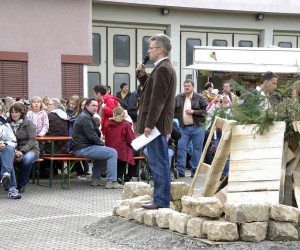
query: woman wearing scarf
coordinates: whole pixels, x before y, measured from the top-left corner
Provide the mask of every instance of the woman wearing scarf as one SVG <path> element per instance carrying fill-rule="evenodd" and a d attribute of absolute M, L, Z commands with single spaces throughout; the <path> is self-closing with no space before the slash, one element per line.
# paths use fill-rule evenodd
<path fill-rule="evenodd" d="M 16 102 L 11 106 L 9 111 L 10 115 L 11 122 L 10 124 L 13 131 L 16 137 L 17 141 L 17 145 L 15 149 L 15 162 L 19 162 L 20 166 L 19 167 L 19 171 L 17 183 L 17 188 L 19 192 L 23 192 L 24 188 L 27 184 L 29 180 L 29 176 L 31 171 L 32 165 L 39 157 L 39 148 L 38 143 L 35 137 L 36 135 L 36 127 L 32 121 L 26 118 L 26 110 L 24 104 Z"/>

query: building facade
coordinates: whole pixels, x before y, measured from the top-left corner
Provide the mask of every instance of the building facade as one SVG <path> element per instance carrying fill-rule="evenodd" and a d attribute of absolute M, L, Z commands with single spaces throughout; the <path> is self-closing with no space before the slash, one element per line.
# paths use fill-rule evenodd
<path fill-rule="evenodd" d="M 88 83 L 84 81 L 84 65 L 92 62 L 92 0 L 62 0 L 58 1 L 46 0 L 0 0 L 0 32 L 1 36 L 0 43 L 0 98 L 8 95 L 14 97 L 21 96 L 26 99 L 34 96 L 67 97 L 76 93 L 83 95 L 84 89 L 82 87 Z"/>
<path fill-rule="evenodd" d="M 183 0 L 174 1 L 144 0 L 112 0 L 108 1 L 102 0 L 0 0 L 0 30 L 1 34 L 0 45 L 0 98 L 9 95 L 14 97 L 21 96 L 31 99 L 34 95 L 67 98 L 74 94 L 82 96 L 92 96 L 92 87 L 96 84 L 100 83 L 111 86 L 113 93 L 119 92 L 119 87 L 122 82 L 128 83 L 132 92 L 138 84 L 135 75 L 136 64 L 142 61 L 147 52 L 149 36 L 159 33 L 165 33 L 171 37 L 173 47 L 170 58 L 176 70 L 178 79 L 177 92 L 182 92 L 182 82 L 186 79 L 191 77 L 192 72 L 183 68 L 193 63 L 193 46 L 197 45 L 208 46 L 244 46 L 257 47 L 272 46 L 300 48 L 300 2 L 295 0 L 284 2 L 279 0 L 257 1 L 224 0 L 225 1 Z M 147 71 L 151 72 L 154 64 L 147 62 Z"/>

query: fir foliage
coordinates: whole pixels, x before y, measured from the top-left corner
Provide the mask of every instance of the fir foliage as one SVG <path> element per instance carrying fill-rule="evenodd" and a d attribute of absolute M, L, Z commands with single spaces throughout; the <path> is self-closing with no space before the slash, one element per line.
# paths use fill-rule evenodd
<path fill-rule="evenodd" d="M 242 86 L 233 80 L 230 80 L 234 92 L 240 92 L 240 99 L 244 100 L 243 104 L 234 103 L 230 108 L 232 112 L 228 112 L 228 107 L 222 107 L 216 110 L 213 118 L 216 116 L 227 119 L 236 120 L 240 124 L 257 124 L 253 132 L 254 134 L 262 134 L 270 128 L 276 121 L 285 121 L 286 125 L 285 140 L 289 142 L 289 144 L 297 144 L 300 140 L 300 134 L 293 129 L 293 121 L 300 121 L 300 104 L 298 99 L 292 98 L 292 85 L 291 81 L 281 85 L 270 97 L 271 106 L 266 111 L 263 107 L 266 103 L 266 97 L 260 94 L 261 93 L 254 94 L 247 90 Z"/>

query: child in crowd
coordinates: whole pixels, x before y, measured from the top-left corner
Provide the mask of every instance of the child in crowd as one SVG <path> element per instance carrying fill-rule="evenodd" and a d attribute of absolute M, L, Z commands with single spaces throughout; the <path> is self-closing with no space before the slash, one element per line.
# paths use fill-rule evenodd
<path fill-rule="evenodd" d="M 79 113 L 80 109 L 79 102 L 80 104 L 80 97 L 76 95 L 73 95 L 68 101 L 68 105 L 66 111 L 67 114 L 70 119 L 74 117 L 77 117 Z"/>
<path fill-rule="evenodd" d="M 43 136 L 48 132 L 49 126 L 49 121 L 48 116 L 44 109 L 44 105 L 41 98 L 38 96 L 34 96 L 30 101 L 30 109 L 27 113 L 27 117 L 29 121 L 30 119 L 36 126 L 36 135 L 39 136 Z"/>
<path fill-rule="evenodd" d="M 109 121 L 106 130 L 105 145 L 109 147 L 114 148 L 118 153 L 117 176 L 119 182 L 121 182 L 125 173 L 127 163 L 130 164 L 129 169 L 135 167 L 135 163 L 133 157 L 131 142 L 135 139 L 135 135 L 132 129 L 132 124 L 125 120 L 126 116 L 124 109 L 119 106 L 114 109 L 113 113 L 113 117 L 109 118 Z"/>

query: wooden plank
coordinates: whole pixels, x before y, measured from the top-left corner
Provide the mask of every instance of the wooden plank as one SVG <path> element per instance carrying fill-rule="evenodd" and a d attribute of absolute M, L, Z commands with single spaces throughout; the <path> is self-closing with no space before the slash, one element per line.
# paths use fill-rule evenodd
<path fill-rule="evenodd" d="M 255 170 L 269 170 L 271 171 L 275 169 L 281 169 L 282 167 L 281 165 L 282 159 L 278 158 L 277 159 L 261 160 L 255 160 L 257 159 L 252 160 L 230 161 L 230 172 L 241 171 L 245 171 L 249 169 L 254 171 Z"/>
<path fill-rule="evenodd" d="M 227 199 L 227 187 L 229 186 L 226 186 L 214 195 L 213 196 L 213 197 L 217 197 L 220 201 L 222 204 L 223 205 L 226 203 Z"/>
<path fill-rule="evenodd" d="M 211 165 L 205 163 L 201 163 L 199 173 L 206 174 L 207 172 L 211 167 Z"/>
<path fill-rule="evenodd" d="M 275 180 L 271 181 L 261 181 L 241 182 L 229 182 L 228 185 L 228 192 L 239 192 L 258 191 L 274 191 L 279 190 L 280 186 L 278 180 Z"/>
<path fill-rule="evenodd" d="M 300 172 L 295 172 L 293 173 L 294 185 L 293 183 L 294 189 L 294 193 L 296 201 L 298 208 L 300 208 Z"/>
<path fill-rule="evenodd" d="M 294 159 L 289 162 L 286 168 L 286 174 L 288 175 L 292 174 L 297 167 L 298 167 L 300 159 L 300 146 L 298 146 L 294 153 L 295 157 Z M 299 169 L 300 171 L 300 166 Z"/>
<path fill-rule="evenodd" d="M 282 165 L 280 181 L 279 198 L 279 203 L 282 204 L 283 204 L 284 200 L 284 195 L 285 181 L 286 163 L 287 160 L 288 144 L 286 141 L 284 144 L 284 149 L 282 153 Z"/>
<path fill-rule="evenodd" d="M 279 137 L 275 136 L 277 135 L 272 135 L 275 137 L 268 138 L 266 141 L 266 138 L 247 139 L 242 137 L 241 137 L 238 139 L 234 137 L 233 136 L 232 141 L 231 150 L 238 150 L 245 149 L 243 150 L 250 149 L 260 149 L 271 148 L 282 147 L 284 142 L 284 136 L 282 135 Z"/>
<path fill-rule="evenodd" d="M 293 173 L 298 172 L 300 172 L 300 161 L 299 161 Z"/>
<path fill-rule="evenodd" d="M 217 121 L 219 119 L 217 116 L 213 122 L 210 132 L 208 136 L 207 141 L 205 145 L 200 158 L 199 161 L 193 180 L 188 193 L 188 196 L 192 196 L 194 192 L 194 190 L 201 168 L 200 168 L 202 163 L 204 162 L 204 159 L 211 141 L 212 137 L 213 136 Z"/>
<path fill-rule="evenodd" d="M 278 204 L 279 202 L 279 191 L 261 191 L 259 192 L 236 192 L 232 193 L 228 192 L 227 195 L 227 202 L 242 202 L 265 203 Z"/>
<path fill-rule="evenodd" d="M 229 177 L 229 182 L 236 181 L 241 181 L 239 182 L 248 181 L 260 181 L 271 180 L 275 180 L 279 181 L 281 177 L 282 171 L 281 169 L 277 169 L 272 171 L 268 170 L 258 170 L 250 171 L 252 170 L 244 171 L 240 171 L 230 172 Z"/>
<path fill-rule="evenodd" d="M 287 158 L 287 163 L 288 163 L 295 158 L 295 155 L 293 151 L 289 148 L 288 147 Z"/>
<path fill-rule="evenodd" d="M 282 158 L 282 148 L 265 148 L 264 150 L 260 149 L 253 149 L 239 150 L 235 150 L 231 151 L 230 157 L 231 161 L 245 160 L 264 159 L 273 159 Z"/>
<path fill-rule="evenodd" d="M 234 139 L 232 140 L 243 140 L 244 137 L 245 139 L 246 140 L 252 140 L 252 139 L 256 140 L 261 139 L 265 139 L 267 140 L 271 138 L 274 138 L 274 136 L 281 138 L 284 138 L 284 135 L 283 134 L 278 132 L 279 133 L 269 134 L 255 135 L 248 134 L 242 135 L 233 134 L 232 138 Z"/>
<path fill-rule="evenodd" d="M 230 120 L 226 120 L 216 117 L 214 121 L 206 143 L 198 164 L 196 172 L 190 188 L 188 194 L 190 196 L 193 194 L 195 185 L 199 174 L 202 169 L 200 166 L 204 163 L 204 157 L 206 153 L 213 134 L 217 126 L 216 125 L 222 128 L 223 133 L 218 147 L 216 151 L 215 156 L 211 165 L 206 173 L 206 179 L 204 185 L 202 189 L 202 196 L 211 196 L 215 194 L 217 190 L 218 184 L 224 167 L 229 155 L 231 143 L 231 132 L 232 128 L 238 123 L 235 121 Z"/>
<path fill-rule="evenodd" d="M 232 131 L 233 135 L 233 136 L 238 135 L 254 135 L 258 128 L 257 124 L 253 124 L 249 125 L 238 125 L 234 127 Z M 280 133 L 285 132 L 286 126 L 285 122 L 281 121 L 283 122 L 278 122 L 274 123 L 274 125 L 269 128 L 269 130 L 264 132 L 264 135 L 272 134 L 274 137 L 274 133 Z"/>
<path fill-rule="evenodd" d="M 206 197 L 210 197 L 215 194 L 216 190 L 217 192 L 218 183 L 227 160 L 230 150 L 230 146 L 231 140 L 227 140 L 229 141 L 223 141 L 222 143 L 226 144 L 229 146 L 224 148 L 227 148 L 221 151 L 217 149 L 216 154 L 213 160 L 212 165 L 209 172 L 207 174 L 205 182 L 202 191 L 202 195 Z"/>

